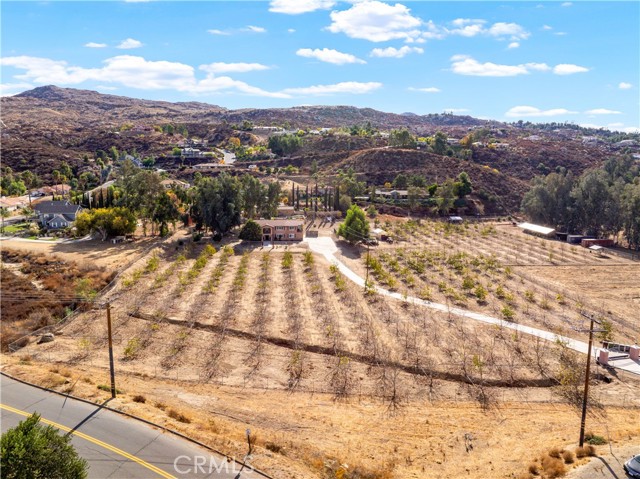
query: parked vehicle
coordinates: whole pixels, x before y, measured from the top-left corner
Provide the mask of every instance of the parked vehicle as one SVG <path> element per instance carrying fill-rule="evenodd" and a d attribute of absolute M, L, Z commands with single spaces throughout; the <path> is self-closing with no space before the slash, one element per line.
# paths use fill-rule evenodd
<path fill-rule="evenodd" d="M 624 463 L 623 467 L 626 473 L 629 477 L 636 478 L 640 478 L 640 454 L 633 457 L 625 463 Z"/>

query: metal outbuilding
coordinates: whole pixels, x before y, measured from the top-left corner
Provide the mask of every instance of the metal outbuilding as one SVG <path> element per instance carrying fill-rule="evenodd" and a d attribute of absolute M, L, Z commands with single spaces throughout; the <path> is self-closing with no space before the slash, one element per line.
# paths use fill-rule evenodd
<path fill-rule="evenodd" d="M 546 237 L 556 233 L 554 228 L 546 227 L 529 223 L 521 223 L 517 225 L 517 226 L 525 231 L 525 232 L 533 234 L 541 235 Z"/>

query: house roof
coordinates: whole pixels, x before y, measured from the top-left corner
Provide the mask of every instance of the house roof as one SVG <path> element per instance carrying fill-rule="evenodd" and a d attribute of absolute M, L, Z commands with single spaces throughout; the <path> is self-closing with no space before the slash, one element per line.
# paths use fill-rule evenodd
<path fill-rule="evenodd" d="M 0 200 L 0 205 L 3 207 L 9 207 L 23 205 L 27 203 L 28 203 L 28 198 L 23 196 L 19 197 L 2 197 Z"/>
<path fill-rule="evenodd" d="M 166 179 L 162 181 L 161 180 L 161 185 L 173 185 L 186 186 L 190 185 L 188 183 L 181 180 L 175 179 Z"/>
<path fill-rule="evenodd" d="M 522 223 L 517 226 L 525 231 L 529 231 L 545 235 L 549 235 L 555 231 L 555 229 L 538 225 L 527 223 Z"/>
<path fill-rule="evenodd" d="M 41 214 L 75 214 L 82 209 L 79 205 L 69 203 L 68 201 L 43 201 L 34 206 L 35 211 Z"/>
<path fill-rule="evenodd" d="M 266 220 L 263 219 L 259 220 L 255 220 L 261 227 L 268 226 L 299 226 L 303 224 L 303 220 L 285 219 L 272 219 Z"/>

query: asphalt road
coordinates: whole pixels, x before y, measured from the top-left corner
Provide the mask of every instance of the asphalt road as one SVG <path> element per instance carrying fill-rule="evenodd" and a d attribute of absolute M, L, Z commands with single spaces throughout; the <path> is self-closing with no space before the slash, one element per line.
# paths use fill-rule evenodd
<path fill-rule="evenodd" d="M 612 446 L 613 455 L 608 445 L 598 447 L 598 457 L 591 458 L 588 463 L 569 472 L 565 479 L 625 479 L 628 477 L 623 469 L 623 464 L 628 460 L 635 455 L 640 454 L 640 445 Z"/>
<path fill-rule="evenodd" d="M 50 424 L 65 432 L 73 431 L 72 443 L 78 452 L 89 464 L 89 477 L 98 479 L 177 478 L 235 478 L 250 479 L 264 477 L 246 468 L 238 477 L 241 466 L 185 440 L 136 420 L 128 418 L 95 405 L 67 398 L 32 387 L 0 375 L 0 396 L 1 428 L 3 432 L 15 426 L 33 412 L 39 412 L 42 422 Z"/>

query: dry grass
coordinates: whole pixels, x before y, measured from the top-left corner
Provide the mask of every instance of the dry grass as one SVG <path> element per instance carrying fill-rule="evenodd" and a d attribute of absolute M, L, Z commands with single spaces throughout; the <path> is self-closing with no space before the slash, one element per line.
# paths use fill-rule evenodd
<path fill-rule="evenodd" d="M 167 411 L 167 415 L 171 418 L 176 420 L 182 423 L 186 423 L 187 424 L 191 423 L 191 418 L 186 415 L 185 414 L 174 409 L 170 409 Z"/>
<path fill-rule="evenodd" d="M 575 461 L 575 455 L 572 451 L 566 450 L 562 453 L 562 457 L 566 465 L 567 464 L 573 464 Z"/>
<path fill-rule="evenodd" d="M 533 456 L 540 457 L 544 452 L 538 444 L 569 444 L 579 420 L 571 408 L 545 403 L 503 403 L 495 413 L 483 413 L 481 409 L 468 402 L 425 401 L 407 400 L 400 414 L 389 417 L 384 404 L 364 398 L 334 403 L 330 395 L 270 390 L 263 390 L 256 394 L 248 394 L 245 388 L 171 381 L 119 373 L 118 386 L 144 396 L 147 403 L 134 403 L 129 396 L 116 398 L 110 405 L 175 429 L 237 457 L 246 453 L 245 429 L 249 427 L 259 435 L 254 454 L 254 464 L 277 477 L 324 478 L 339 471 L 338 466 L 348 464 L 350 473 L 361 474 L 347 477 L 380 477 L 433 479 L 462 477 L 476 479 L 515 477 L 525 471 Z M 617 443 L 637 443 L 640 436 L 640 411 L 636 409 L 607 408 L 607 421 Z M 46 380 L 51 373 L 47 364 L 43 368 L 34 360 L 31 365 L 19 365 L 18 357 L 4 356 L 7 372 L 32 381 Z M 108 383 L 108 369 L 67 366 L 78 377 L 91 377 L 98 383 Z M 79 380 L 73 394 L 96 400 L 104 400 L 110 394 Z M 184 423 L 169 417 L 170 409 L 189 418 L 192 423 Z M 465 452 L 465 433 L 473 433 L 473 451 Z M 540 466 L 538 478 L 547 473 Z M 272 445 L 282 449 L 275 454 Z M 325 471 L 325 463 L 334 464 Z"/>
<path fill-rule="evenodd" d="M 542 467 L 544 472 L 544 476 L 549 479 L 554 479 L 562 476 L 566 474 L 567 470 L 563 460 L 555 457 L 549 456 L 545 456 L 542 460 Z"/>

